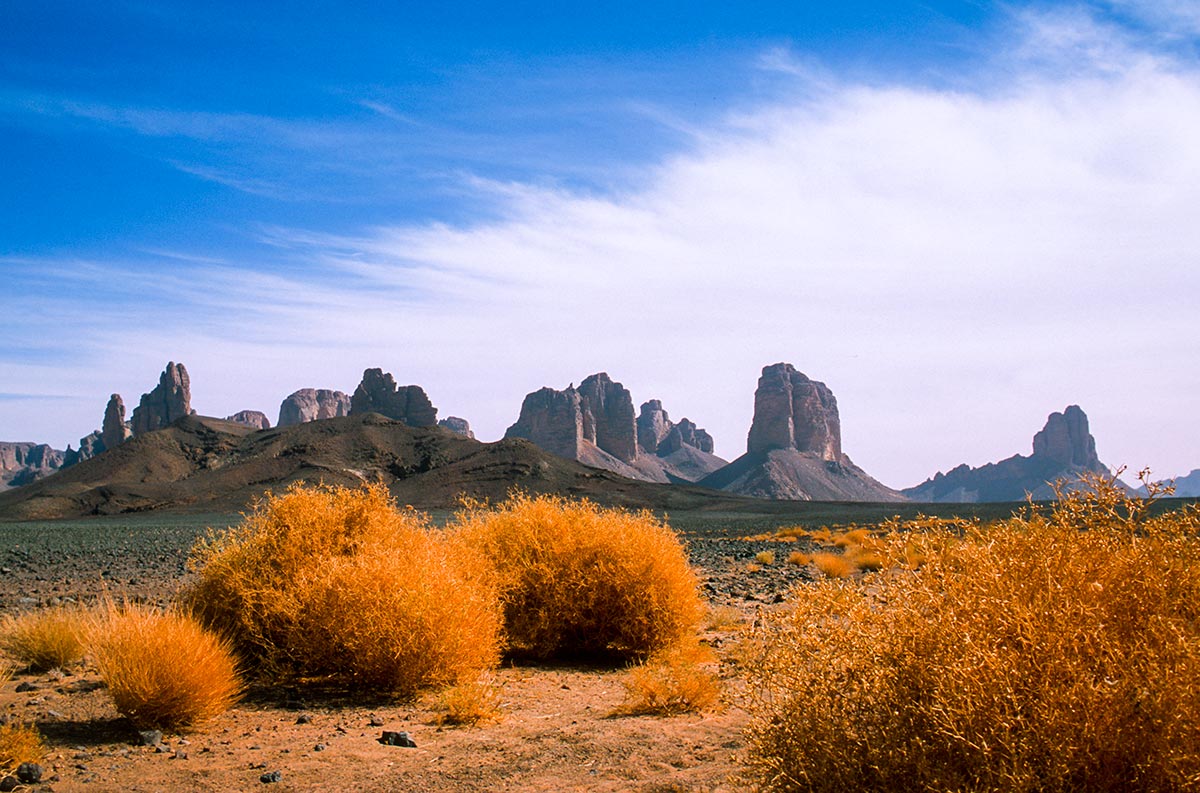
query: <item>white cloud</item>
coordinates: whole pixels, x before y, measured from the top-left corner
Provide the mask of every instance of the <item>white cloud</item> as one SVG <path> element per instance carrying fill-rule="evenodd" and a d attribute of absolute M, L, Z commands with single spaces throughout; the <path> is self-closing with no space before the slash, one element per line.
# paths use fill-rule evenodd
<path fill-rule="evenodd" d="M 1027 17 L 1006 77 L 979 90 L 830 83 L 809 98 L 741 112 L 649 172 L 636 190 L 604 197 L 526 184 L 474 184 L 497 205 L 499 220 L 472 224 L 377 228 L 350 237 L 273 229 L 268 237 L 299 266 L 263 272 L 200 263 L 149 287 L 166 308 L 94 336 L 98 365 L 120 372 L 128 405 L 169 357 L 189 364 L 199 409 L 219 415 L 253 407 L 271 414 L 283 395 L 304 386 L 352 389 L 365 366 L 380 366 L 426 387 L 442 415 L 465 415 L 484 439 L 496 439 L 515 418 L 523 395 L 545 384 L 560 387 L 603 369 L 631 388 L 636 402 L 659 397 L 675 419 L 686 415 L 711 430 L 726 457 L 742 452 L 759 368 L 783 359 L 830 385 L 841 403 L 846 451 L 865 469 L 893 486 L 905 486 L 960 462 L 981 463 L 1022 452 L 1049 412 L 1077 402 L 1090 414 L 1103 460 L 1174 474 L 1200 465 L 1194 416 L 1200 322 L 1197 318 L 1200 177 L 1200 73 L 1143 53 L 1087 16 Z M 48 378 L 36 389 L 75 394 L 62 379 Z M 34 377 L 36 371 L 9 366 L 3 377 Z"/>

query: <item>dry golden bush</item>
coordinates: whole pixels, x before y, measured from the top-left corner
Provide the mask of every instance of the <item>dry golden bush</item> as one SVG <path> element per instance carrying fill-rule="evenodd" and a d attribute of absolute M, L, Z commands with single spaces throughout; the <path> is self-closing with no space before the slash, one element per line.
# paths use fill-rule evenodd
<path fill-rule="evenodd" d="M 1129 498 L 1111 479 L 1091 478 L 1088 491 L 1065 493 L 1058 503 L 989 527 L 967 522 L 913 522 L 889 540 L 890 556 L 902 565 L 917 544 L 925 560 L 918 570 L 897 566 L 862 581 L 824 580 L 795 594 L 792 610 L 764 629 L 751 677 L 762 682 L 755 695 L 750 736 L 752 769 L 766 790 L 829 791 L 1179 791 L 1200 789 L 1200 507 L 1150 518 L 1145 501 Z"/>
<path fill-rule="evenodd" d="M 0 772 L 12 771 L 24 762 L 36 763 L 41 760 L 45 752 L 41 736 L 35 728 L 14 723 L 0 724 Z"/>
<path fill-rule="evenodd" d="M 799 551 L 793 551 L 788 556 L 786 562 L 789 564 L 802 567 L 808 565 L 811 561 L 811 556 Z"/>
<path fill-rule="evenodd" d="M 811 562 L 816 565 L 818 569 L 828 577 L 833 578 L 844 578 L 857 572 L 858 568 L 852 559 L 842 554 L 819 552 L 811 555 Z"/>
<path fill-rule="evenodd" d="M 181 730 L 195 726 L 227 710 L 240 697 L 242 686 L 229 643 L 203 628 L 193 617 L 177 612 L 163 612 L 140 605 L 117 605 L 110 602 L 98 612 L 88 630 L 87 646 L 118 712 L 127 717 L 136 727 Z"/>
<path fill-rule="evenodd" d="M 443 690 L 437 698 L 435 708 L 440 711 L 439 724 L 461 725 L 472 726 L 497 722 L 502 719 L 502 690 L 498 683 L 488 675 L 474 680 L 465 680 Z"/>
<path fill-rule="evenodd" d="M 446 685 L 480 674 L 499 660 L 502 620 L 491 568 L 475 550 L 459 545 L 429 527 L 426 517 L 410 510 L 398 511 L 383 484 L 356 488 L 295 486 L 279 496 L 267 495 L 237 528 L 211 537 L 194 550 L 192 561 L 198 581 L 182 595 L 184 604 L 210 626 L 233 637 L 240 655 L 263 675 L 335 676 L 353 684 L 407 696 L 424 687 Z"/>
<path fill-rule="evenodd" d="M 0 629 L 0 646 L 11 657 L 35 671 L 66 667 L 77 662 L 82 658 L 84 649 L 83 638 L 85 623 L 85 614 L 79 608 L 55 607 L 6 617 Z"/>
<path fill-rule="evenodd" d="M 765 565 L 772 565 L 775 561 L 775 555 L 774 551 L 768 551 L 770 550 L 758 552 L 755 556 L 755 561 L 760 564 Z"/>
<path fill-rule="evenodd" d="M 415 529 L 402 546 L 380 548 L 326 560 L 324 567 L 305 583 L 298 623 L 292 638 L 295 652 L 308 648 L 303 669 L 310 673 L 332 673 L 360 687 L 410 697 L 423 688 L 445 686 L 473 679 L 499 663 L 502 617 L 498 598 L 489 578 L 491 571 L 476 553 L 450 554 L 446 543 L 428 531 Z"/>
<path fill-rule="evenodd" d="M 492 509 L 474 502 L 456 517 L 453 533 L 466 544 L 480 549 L 495 567 L 499 577 L 508 642 L 515 653 L 534 657 L 607 655 L 625 658 L 643 658 L 696 632 L 704 613 L 696 576 L 676 533 L 649 513 L 604 509 L 586 500 L 574 501 L 555 496 L 534 496 L 518 493 Z"/>
<path fill-rule="evenodd" d="M 709 648 L 693 640 L 685 640 L 651 655 L 647 660 L 632 667 L 627 673 L 623 682 L 626 692 L 625 701 L 615 710 L 618 715 L 670 715 L 708 711 L 717 708 L 720 703 L 721 683 L 715 668 L 715 657 Z"/>

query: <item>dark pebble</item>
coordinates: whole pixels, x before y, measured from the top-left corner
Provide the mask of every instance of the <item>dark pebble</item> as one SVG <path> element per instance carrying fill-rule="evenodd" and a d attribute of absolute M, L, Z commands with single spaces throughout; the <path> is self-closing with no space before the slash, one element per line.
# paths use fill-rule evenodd
<path fill-rule="evenodd" d="M 139 732 L 139 743 L 143 746 L 156 746 L 162 743 L 163 733 L 159 730 L 146 730 Z"/>
<path fill-rule="evenodd" d="M 260 782 L 264 784 L 281 782 L 282 778 L 282 773 L 277 770 L 275 771 L 267 772 L 260 775 Z"/>
<path fill-rule="evenodd" d="M 39 686 L 29 681 L 24 681 L 16 686 L 16 692 L 21 693 L 37 691 L 39 690 Z"/>

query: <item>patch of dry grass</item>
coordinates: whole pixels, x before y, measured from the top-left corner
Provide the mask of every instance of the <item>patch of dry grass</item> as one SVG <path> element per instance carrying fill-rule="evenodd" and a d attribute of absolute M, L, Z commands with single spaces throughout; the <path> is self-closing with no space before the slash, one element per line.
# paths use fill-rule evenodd
<path fill-rule="evenodd" d="M 857 572 L 858 568 L 852 559 L 842 554 L 819 552 L 811 555 L 811 562 L 825 575 L 830 578 L 845 578 Z"/>
<path fill-rule="evenodd" d="M 109 603 L 96 617 L 88 632 L 87 646 L 117 710 L 140 729 L 150 728 L 181 730 L 195 726 L 227 710 L 240 696 L 242 687 L 229 644 L 206 630 L 190 616 L 176 612 L 162 612 L 140 605 L 119 606 Z"/>
<path fill-rule="evenodd" d="M 498 722 L 502 717 L 502 691 L 498 683 L 488 675 L 474 680 L 467 680 L 447 688 L 438 695 L 436 707 L 442 714 L 439 720 L 440 724 L 473 726 Z"/>
<path fill-rule="evenodd" d="M 721 682 L 715 668 L 715 657 L 710 649 L 693 641 L 686 641 L 660 651 L 630 669 L 623 682 L 626 692 L 625 700 L 615 713 L 619 715 L 671 715 L 709 711 L 720 705 Z"/>
<path fill-rule="evenodd" d="M 938 521 L 912 522 L 888 540 L 885 556 L 898 565 L 864 580 L 825 580 L 795 591 L 792 610 L 768 625 L 751 671 L 759 682 L 750 733 L 752 770 L 766 790 L 841 791 L 1180 791 L 1200 788 L 1200 508 L 1148 517 L 1145 502 L 1129 498 L 1109 480 L 1092 479 L 1089 492 L 1070 492 L 1049 510 L 1033 509 L 998 525 Z"/>
<path fill-rule="evenodd" d="M 84 650 L 83 638 L 85 626 L 85 615 L 79 608 L 55 607 L 6 617 L 0 628 L 0 645 L 7 654 L 33 671 L 43 671 L 54 668 L 64 668 L 77 662 L 82 658 Z"/>
<path fill-rule="evenodd" d="M 812 561 L 811 556 L 799 551 L 793 551 L 787 557 L 786 562 L 789 564 L 802 567 L 807 565 Z"/>
<path fill-rule="evenodd" d="M 775 561 L 775 555 L 774 551 L 759 551 L 755 556 L 755 561 L 762 565 L 772 565 Z"/>
<path fill-rule="evenodd" d="M 587 501 L 573 501 L 555 496 L 533 496 L 517 493 L 496 507 L 470 503 L 450 529 L 464 544 L 480 549 L 495 567 L 499 577 L 508 642 L 515 653 L 535 657 L 606 655 L 638 659 L 694 635 L 704 614 L 696 577 L 677 534 L 650 513 L 605 509 Z"/>
<path fill-rule="evenodd" d="M 12 771 L 25 762 L 38 763 L 46 752 L 40 735 L 34 727 L 11 723 L 0 725 L 0 772 Z"/>

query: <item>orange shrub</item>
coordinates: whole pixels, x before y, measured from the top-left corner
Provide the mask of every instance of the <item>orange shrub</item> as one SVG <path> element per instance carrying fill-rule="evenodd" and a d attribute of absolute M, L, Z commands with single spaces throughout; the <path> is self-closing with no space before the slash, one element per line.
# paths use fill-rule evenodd
<path fill-rule="evenodd" d="M 428 526 L 426 517 L 411 511 L 399 512 L 381 483 L 358 488 L 294 486 L 281 496 L 268 495 L 240 525 L 199 545 L 192 556 L 198 579 L 182 598 L 206 623 L 232 636 L 241 655 L 266 673 L 312 676 L 334 675 L 368 688 L 411 696 L 418 688 L 450 684 L 493 667 L 499 658 L 501 614 L 491 569 L 473 549 L 456 545 Z"/>
<path fill-rule="evenodd" d="M 711 710 L 718 706 L 721 689 L 720 680 L 714 668 L 715 659 L 710 649 L 694 641 L 685 641 L 656 652 L 645 661 L 632 667 L 623 681 L 626 691 L 626 699 L 616 712 L 625 715 L 670 715 Z"/>
<path fill-rule="evenodd" d="M 142 606 L 130 605 L 119 607 L 110 603 L 90 628 L 88 643 L 91 655 L 118 711 L 139 728 L 187 729 L 227 710 L 240 697 L 241 685 L 232 654 L 227 643 L 205 629 L 191 617 L 175 612 L 161 612 Z"/>
<path fill-rule="evenodd" d="M 786 560 L 788 564 L 799 566 L 805 566 L 811 562 L 811 558 L 809 555 L 799 551 L 794 551 L 789 554 Z"/>
<path fill-rule="evenodd" d="M 514 652 L 537 657 L 595 655 L 640 658 L 694 634 L 704 614 L 697 580 L 677 535 L 650 514 L 604 509 L 588 501 L 572 501 L 556 496 L 530 496 L 518 493 L 492 509 L 474 503 L 457 516 L 453 531 L 465 543 L 480 549 L 496 568 L 499 577 L 508 641 Z"/>
<path fill-rule="evenodd" d="M 39 762 L 46 752 L 40 735 L 35 728 L 13 723 L 0 724 L 0 772 L 11 772 L 24 762 Z"/>
<path fill-rule="evenodd" d="M 844 555 L 825 552 L 812 554 L 811 559 L 812 563 L 816 565 L 820 571 L 830 578 L 843 578 L 851 575 L 857 571 L 857 566 L 853 560 Z"/>
<path fill-rule="evenodd" d="M 752 768 L 765 790 L 812 791 L 1179 791 L 1196 789 L 1200 779 L 1200 507 L 1155 517 L 1108 480 L 1092 479 L 1090 493 L 1073 492 L 1047 511 L 1035 510 L 993 526 L 923 522 L 915 527 L 925 559 L 919 569 L 895 569 L 863 581 L 822 581 L 793 593 L 791 611 L 768 625 L 750 675 L 757 682 L 750 735 Z M 904 559 L 916 537 L 900 531 L 890 540 L 891 558 Z"/>
<path fill-rule="evenodd" d="M 80 660 L 83 654 L 84 615 L 81 609 L 59 607 L 24 613 L 14 617 L 6 617 L 0 631 L 0 645 L 12 657 L 35 671 L 66 667 Z"/>

